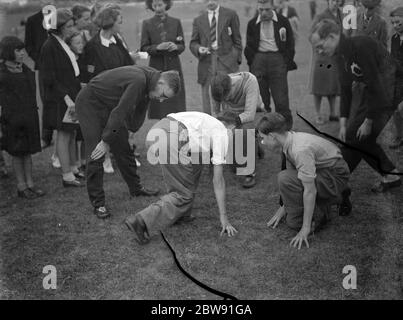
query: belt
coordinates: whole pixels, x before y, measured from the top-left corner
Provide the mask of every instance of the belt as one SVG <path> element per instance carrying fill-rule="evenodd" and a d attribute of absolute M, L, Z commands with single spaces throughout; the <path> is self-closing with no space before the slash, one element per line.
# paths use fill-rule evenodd
<path fill-rule="evenodd" d="M 168 116 L 166 118 L 172 121 L 174 121 L 178 123 L 180 129 L 181 128 L 183 130 L 187 130 L 187 128 L 183 123 L 172 117 Z"/>

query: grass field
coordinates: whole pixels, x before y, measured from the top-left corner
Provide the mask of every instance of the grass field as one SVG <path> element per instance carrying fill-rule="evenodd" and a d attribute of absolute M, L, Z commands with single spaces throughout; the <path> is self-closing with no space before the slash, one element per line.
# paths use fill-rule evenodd
<path fill-rule="evenodd" d="M 210 174 L 207 168 L 203 173 L 193 213 L 198 218 L 189 224 L 174 226 L 165 232 L 184 268 L 204 283 L 242 299 L 403 299 L 402 275 L 403 213 L 402 189 L 382 195 L 374 195 L 368 190 L 377 176 L 363 163 L 352 176 L 354 212 L 350 217 L 342 218 L 335 215 L 328 227 L 310 240 L 311 248 L 298 251 L 287 246 L 295 234 L 282 225 L 276 230 L 267 229 L 266 223 L 277 208 L 278 200 L 276 177 L 280 164 L 277 156 L 266 153 L 266 158 L 258 163 L 258 184 L 253 190 L 243 190 L 237 178 L 226 170 L 228 218 L 240 233 L 234 238 L 219 238 L 220 227 Z M 130 200 L 127 189 L 118 173 L 106 176 L 105 181 L 108 203 L 113 211 L 112 217 L 105 221 L 98 220 L 92 213 L 85 190 L 65 190 L 61 184 L 60 173 L 50 166 L 51 149 L 34 156 L 36 182 L 49 192 L 46 197 L 29 202 L 17 199 L 13 179 L 0 181 L 0 299 L 213 299 L 217 298 L 194 285 L 178 271 L 168 249 L 158 236 L 148 246 L 140 247 L 122 223 L 126 216 L 147 206 L 153 200 L 141 198 Z M 307 2 L 299 1 L 297 5 L 302 21 L 301 34 L 296 59 L 299 69 L 289 75 L 291 107 L 309 119 L 313 119 L 313 104 L 307 88 L 311 50 L 306 38 L 310 22 Z M 187 49 L 181 58 L 186 80 L 188 110 L 201 110 L 200 89 L 196 82 L 196 61 Z M 144 143 L 145 135 L 154 122 L 148 120 L 137 136 L 142 165 L 138 172 L 145 184 L 163 188 L 161 170 L 146 163 Z M 124 9 L 124 34 L 133 50 L 139 46 L 138 37 L 140 20 L 151 15 L 141 6 L 130 6 Z M 192 18 L 204 7 L 198 3 L 177 5 L 172 8 L 171 15 L 182 18 L 187 44 L 190 38 Z M 57 290 L 44 290 L 42 286 L 42 268 L 47 265 L 55 265 L 58 274 Z M 358 275 L 357 290 L 349 291 L 342 289 L 343 269 L 347 265 L 355 265 Z M 243 36 L 249 17 L 245 16 L 245 6 L 249 1 L 223 1 L 238 11 L 241 21 Z M 390 154 L 402 171 L 403 149 Z M 306 125 L 295 116 L 296 130 L 309 131 Z M 337 125 L 331 124 L 320 129 L 336 135 Z M 7 17 L 7 26 L 15 24 L 22 16 Z M 389 126 L 380 139 L 385 144 L 389 137 Z"/>

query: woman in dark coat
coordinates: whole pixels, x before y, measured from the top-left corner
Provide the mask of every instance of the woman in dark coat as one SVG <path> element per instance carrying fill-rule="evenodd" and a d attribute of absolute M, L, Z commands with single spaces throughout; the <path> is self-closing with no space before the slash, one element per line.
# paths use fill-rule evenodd
<path fill-rule="evenodd" d="M 155 16 L 143 22 L 141 41 L 141 51 L 145 51 L 151 56 L 149 66 L 161 71 L 175 70 L 179 72 L 182 80 L 182 89 L 179 95 L 173 98 L 163 102 L 156 101 L 152 101 L 149 110 L 149 119 L 163 119 L 167 114 L 186 111 L 186 106 L 185 89 L 181 64 L 179 56 L 185 49 L 185 44 L 182 26 L 180 20 L 169 16 L 165 13 L 172 7 L 172 0 L 146 0 L 147 8 L 155 12 Z"/>
<path fill-rule="evenodd" d="M 117 7 L 107 7 L 100 10 L 96 17 L 95 22 L 100 29 L 98 33 L 86 44 L 84 51 L 84 59 L 87 66 L 90 78 L 92 78 L 104 71 L 120 67 L 134 64 L 134 61 L 129 52 L 127 46 L 120 35 L 120 27 L 122 23 L 122 17 L 120 9 Z"/>
<path fill-rule="evenodd" d="M 321 104 L 323 96 L 328 98 L 330 109 L 330 121 L 338 121 L 335 108 L 336 96 L 340 95 L 340 88 L 338 76 L 337 63 L 336 56 L 330 57 L 319 55 L 313 50 L 312 62 L 312 66 L 310 80 L 310 86 L 311 92 L 314 96 L 314 100 L 316 115 L 316 123 L 319 125 L 325 124 L 325 120 L 321 113 Z M 343 5 L 344 1 L 336 0 L 328 0 L 328 8 L 322 13 L 316 16 L 312 25 L 312 29 L 321 21 L 325 19 L 329 19 L 334 21 L 341 26 L 342 20 L 342 14 L 339 8 Z"/>
<path fill-rule="evenodd" d="M 0 103 L 2 107 L 1 123 L 2 131 L 2 137 L 1 142 L 2 148 L 12 156 L 13 167 L 17 181 L 18 196 L 27 199 L 33 199 L 44 195 L 44 192 L 35 186 L 32 177 L 32 159 L 31 155 L 41 151 L 38 111 L 36 100 L 36 94 L 35 75 L 27 66 L 22 63 L 24 56 L 24 44 L 19 38 L 7 36 L 0 42 L 1 58 L 3 61 L 0 65 Z"/>
<path fill-rule="evenodd" d="M 41 56 L 40 71 L 42 75 L 44 84 L 44 113 L 43 117 L 44 127 L 51 129 L 57 130 L 57 154 L 60 161 L 63 177 L 63 187 L 82 187 L 83 183 L 78 180 L 74 172 L 76 168 L 72 167 L 76 162 L 76 153 L 73 141 L 75 137 L 79 125 L 74 116 L 75 112 L 75 99 L 81 88 L 79 77 L 80 71 L 75 55 L 68 46 L 65 41 L 75 30 L 74 25 L 73 16 L 70 10 L 66 9 L 57 9 L 57 25 L 55 30 L 50 30 L 50 36 L 43 46 L 41 52 Z"/>

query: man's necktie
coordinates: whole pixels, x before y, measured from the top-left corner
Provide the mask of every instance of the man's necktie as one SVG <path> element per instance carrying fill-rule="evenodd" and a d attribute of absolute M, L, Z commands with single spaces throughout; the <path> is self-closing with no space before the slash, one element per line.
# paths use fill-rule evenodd
<path fill-rule="evenodd" d="M 217 39 L 216 33 L 217 31 L 217 24 L 215 14 L 215 12 L 214 11 L 211 23 L 210 31 L 210 35 L 211 43 L 212 45 Z"/>

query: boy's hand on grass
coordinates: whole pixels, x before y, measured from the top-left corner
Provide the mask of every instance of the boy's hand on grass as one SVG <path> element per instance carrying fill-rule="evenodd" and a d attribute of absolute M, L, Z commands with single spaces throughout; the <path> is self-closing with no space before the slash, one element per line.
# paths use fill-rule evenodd
<path fill-rule="evenodd" d="M 238 231 L 229 223 L 227 219 L 222 219 L 221 223 L 222 227 L 222 232 L 221 230 L 220 236 L 221 236 L 225 233 L 227 233 L 229 237 L 235 236 L 235 235 Z"/>
<path fill-rule="evenodd" d="M 291 240 L 290 245 L 291 246 L 295 248 L 299 247 L 298 248 L 298 250 L 300 250 L 302 246 L 302 245 L 305 241 L 305 243 L 308 249 L 309 248 L 309 244 L 307 239 L 310 232 L 310 230 L 305 228 L 302 228 L 298 234 Z"/>
<path fill-rule="evenodd" d="M 267 224 L 268 227 L 272 227 L 274 230 L 285 215 L 286 213 L 284 206 L 281 206 L 277 211 L 275 214 Z"/>

